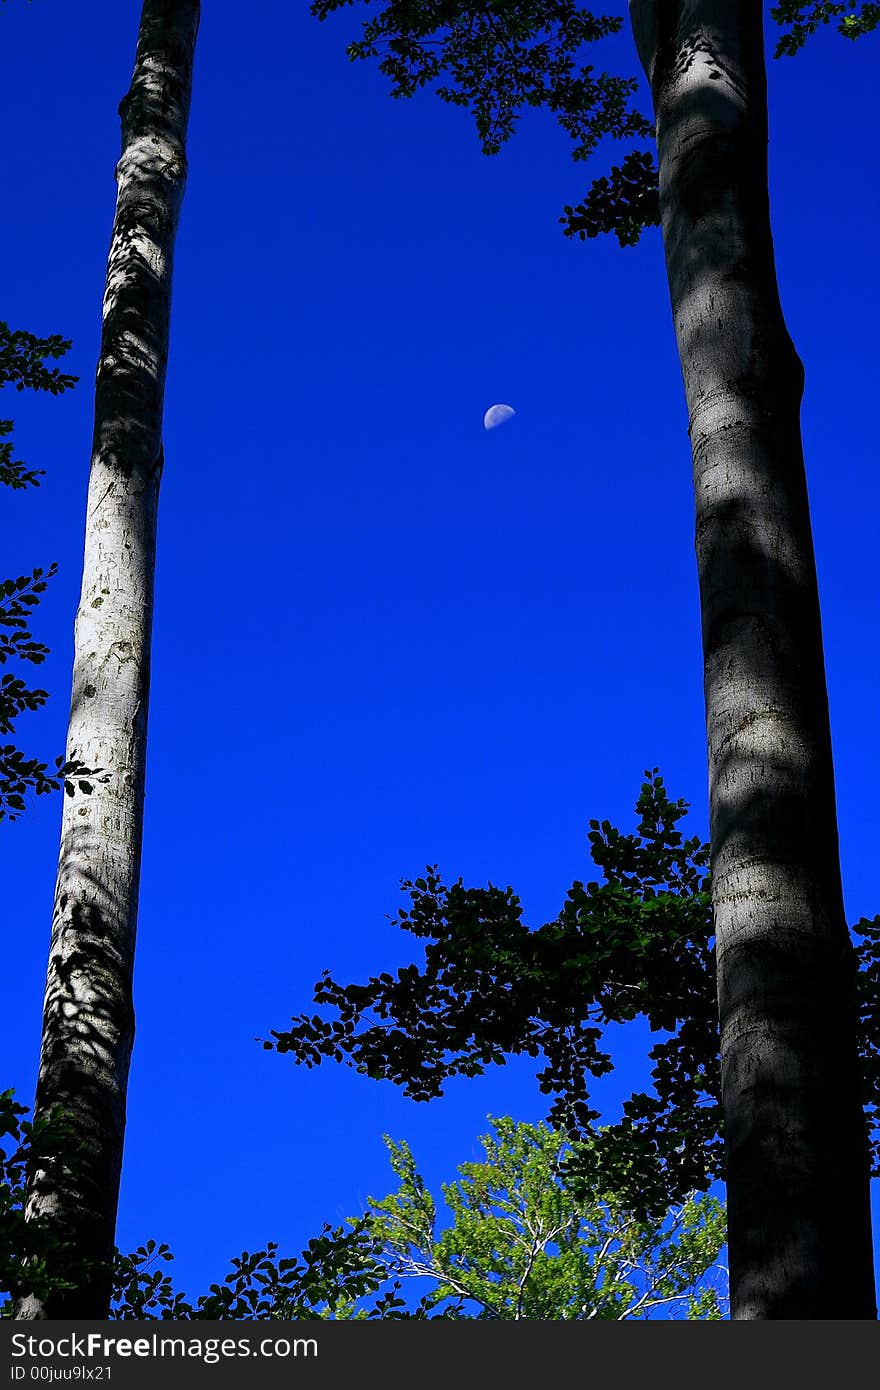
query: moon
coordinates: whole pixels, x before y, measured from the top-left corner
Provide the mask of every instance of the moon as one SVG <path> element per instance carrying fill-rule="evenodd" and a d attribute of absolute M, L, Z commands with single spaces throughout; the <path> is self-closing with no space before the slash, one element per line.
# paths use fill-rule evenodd
<path fill-rule="evenodd" d="M 483 422 L 486 430 L 492 429 L 504 423 L 514 416 L 515 412 L 513 408 L 507 404 L 499 403 L 491 406 L 485 413 Z"/>

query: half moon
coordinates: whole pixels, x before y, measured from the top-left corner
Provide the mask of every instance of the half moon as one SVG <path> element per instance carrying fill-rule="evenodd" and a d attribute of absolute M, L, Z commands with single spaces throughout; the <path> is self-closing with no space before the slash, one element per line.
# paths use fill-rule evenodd
<path fill-rule="evenodd" d="M 491 406 L 485 413 L 483 422 L 486 430 L 494 428 L 504 423 L 514 416 L 515 412 L 513 408 L 507 404 L 499 403 Z"/>

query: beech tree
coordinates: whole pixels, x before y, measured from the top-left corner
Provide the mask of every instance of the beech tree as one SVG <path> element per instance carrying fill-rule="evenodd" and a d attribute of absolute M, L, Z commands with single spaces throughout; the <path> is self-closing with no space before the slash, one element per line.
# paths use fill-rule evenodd
<path fill-rule="evenodd" d="M 856 1052 L 854 960 L 843 907 L 820 613 L 799 418 L 805 372 L 784 323 L 776 282 L 767 187 L 767 116 L 762 5 L 630 0 L 636 46 L 650 84 L 657 121 L 659 201 L 673 314 L 688 407 L 696 503 L 696 546 L 701 598 L 709 771 L 712 886 L 717 967 L 729 1219 L 732 1315 L 737 1318 L 876 1318 L 866 1145 Z M 842 1267 L 851 1274 L 845 1291 L 838 1276 Z"/>
<path fill-rule="evenodd" d="M 656 182 L 650 153 L 635 151 L 575 209 L 566 209 L 569 233 L 589 236 L 612 229 L 625 244 L 659 216 L 689 416 L 696 508 L 696 543 L 702 617 L 715 927 L 730 1234 L 731 1306 L 733 1318 L 876 1318 L 865 1136 L 856 1045 L 855 964 L 843 910 L 828 709 L 817 585 L 799 418 L 805 373 L 784 323 L 776 282 L 767 185 L 767 105 L 761 0 L 731 6 L 720 0 L 630 0 L 629 11 L 637 52 L 651 88 L 658 156 Z M 523 105 L 547 105 L 570 133 L 593 130 L 607 84 L 574 60 L 586 30 L 614 23 L 589 17 L 570 0 L 437 7 L 420 0 L 386 6 L 348 51 L 352 57 L 378 57 L 398 96 L 440 79 L 439 96 L 472 109 L 487 151 L 508 136 Z M 634 133 L 636 123 L 619 110 L 603 133 Z M 349 0 L 315 0 L 314 12 L 322 18 Z M 590 154 L 589 138 L 575 152 Z"/>
<path fill-rule="evenodd" d="M 45 999 L 34 1123 L 62 1114 L 71 1131 L 71 1165 L 32 1164 L 28 1178 L 27 1218 L 54 1228 L 59 1243 L 73 1247 L 87 1272 L 70 1289 L 22 1295 L 14 1313 L 19 1319 L 106 1317 L 124 1133 L 127 1080 L 134 1028 L 132 986 L 142 831 L 157 508 L 163 461 L 162 428 L 174 246 L 186 175 L 185 143 L 199 15 L 199 0 L 144 0 L 132 83 L 120 106 L 123 150 L 116 170 L 117 200 L 108 261 L 97 381 L 82 590 L 75 626 L 75 649 L 67 758 L 105 769 L 106 782 L 65 798 Z"/>

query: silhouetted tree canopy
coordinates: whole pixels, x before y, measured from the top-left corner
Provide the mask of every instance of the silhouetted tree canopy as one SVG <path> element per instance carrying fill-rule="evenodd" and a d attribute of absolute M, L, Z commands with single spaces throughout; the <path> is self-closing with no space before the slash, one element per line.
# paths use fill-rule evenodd
<path fill-rule="evenodd" d="M 496 154 L 513 133 L 524 108 L 545 107 L 573 142 L 573 159 L 587 160 L 604 137 L 640 142 L 605 175 L 594 180 L 580 204 L 564 206 L 561 222 L 565 236 L 583 239 L 613 232 L 622 246 L 636 245 L 645 227 L 659 225 L 658 172 L 653 149 L 654 123 L 632 104 L 639 79 L 600 71 L 585 60 L 590 46 L 620 31 L 625 21 L 619 16 L 596 15 L 570 0 L 488 0 L 479 4 L 456 0 L 439 5 L 430 0 L 393 0 L 363 21 L 361 38 L 348 43 L 346 51 L 351 61 L 373 59 L 390 82 L 393 98 L 409 97 L 428 86 L 445 102 L 471 110 L 484 154 Z M 771 7 L 771 17 L 784 29 L 776 45 L 775 56 L 794 55 L 820 26 L 836 20 L 839 34 L 854 40 L 880 25 L 880 4 L 852 5 L 816 0 L 809 4 L 781 3 Z M 320 20 L 361 0 L 312 0 L 312 13 Z"/>
<path fill-rule="evenodd" d="M 812 0 L 808 3 L 792 3 L 785 0 L 771 8 L 771 18 L 785 30 L 777 42 L 775 56 L 791 56 L 798 52 L 808 38 L 822 26 L 836 20 L 837 31 L 844 37 L 854 40 L 874 30 L 880 23 L 880 4 L 864 3 L 858 6 L 851 3 L 836 3 L 832 0 Z"/>
<path fill-rule="evenodd" d="M 512 888 L 467 888 L 461 879 L 447 886 L 434 865 L 421 878 L 401 884 L 411 903 L 394 920 L 424 945 L 423 961 L 344 986 L 325 971 L 313 992 L 322 1012 L 297 1016 L 262 1044 L 312 1068 L 328 1059 L 345 1062 L 373 1079 L 390 1080 L 417 1101 L 440 1096 L 449 1077 L 478 1075 L 518 1054 L 541 1060 L 537 1082 L 550 1099 L 549 1122 L 576 1138 L 594 1133 L 598 1113 L 590 1104 L 590 1080 L 614 1069 L 604 1034 L 608 1026 L 642 1017 L 660 1037 L 650 1051 L 652 1088 L 626 1100 L 621 1121 L 603 1128 L 596 1171 L 646 1212 L 660 1209 L 724 1175 L 713 932 L 708 877 L 709 847 L 697 837 L 685 838 L 678 826 L 689 808 L 684 800 L 671 801 L 656 770 L 647 774 L 636 805 L 637 829 L 626 835 L 606 821 L 590 821 L 590 853 L 603 881 L 574 882 L 556 919 L 534 930 L 523 922 L 521 904 Z M 880 1021 L 876 1002 L 880 971 L 880 917 L 860 922 L 861 1047 L 875 1167 L 880 1171 Z"/>
<path fill-rule="evenodd" d="M 350 60 L 373 59 L 390 82 L 392 97 L 409 97 L 428 86 L 444 101 L 471 110 L 483 152 L 495 155 L 512 135 L 523 109 L 542 107 L 549 111 L 573 143 L 572 157 L 579 162 L 590 157 L 604 138 L 653 142 L 654 123 L 631 104 L 639 79 L 601 71 L 585 60 L 592 45 L 620 31 L 624 22 L 619 16 L 597 16 L 568 0 L 524 0 L 516 5 L 497 0 L 478 5 L 457 0 L 438 6 L 429 0 L 407 0 L 386 5 L 363 23 L 362 37 L 346 47 Z M 561 221 L 567 236 L 592 237 L 613 231 L 622 245 L 635 245 L 644 226 L 659 224 L 656 163 L 651 152 L 636 148 L 606 177 L 594 182 L 581 205 L 565 207 Z M 356 0 L 314 0 L 311 11 L 321 20 Z"/>

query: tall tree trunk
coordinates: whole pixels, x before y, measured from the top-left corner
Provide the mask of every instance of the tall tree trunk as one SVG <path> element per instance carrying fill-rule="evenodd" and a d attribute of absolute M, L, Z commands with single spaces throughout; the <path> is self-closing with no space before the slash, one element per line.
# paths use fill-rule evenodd
<path fill-rule="evenodd" d="M 21 1297 L 14 1312 L 17 1319 L 106 1317 L 124 1136 L 127 1082 L 134 1030 L 132 986 L 142 835 L 157 509 L 163 459 L 162 418 L 170 317 L 173 250 L 186 177 L 185 143 L 200 0 L 144 0 L 131 88 L 121 103 L 122 153 L 116 172 L 118 191 L 106 280 L 88 502 L 82 592 L 75 625 L 75 651 L 67 755 L 110 774 L 91 791 L 65 798 L 34 1117 L 64 1110 L 73 1125 L 72 1169 L 64 1175 L 39 1165 L 29 1176 L 27 1216 L 47 1220 L 80 1260 L 99 1267 L 68 1293 Z"/>
<path fill-rule="evenodd" d="M 786 328 L 779 301 L 769 217 L 766 84 L 761 0 L 629 0 L 633 32 L 653 93 L 659 151 L 661 212 L 669 286 L 689 413 L 696 500 L 696 545 L 701 597 L 710 792 L 713 898 L 717 955 L 733 1318 L 876 1318 L 868 1194 L 868 1157 L 855 1038 L 854 961 L 842 901 L 830 735 L 817 586 L 799 420 L 804 372 Z"/>

